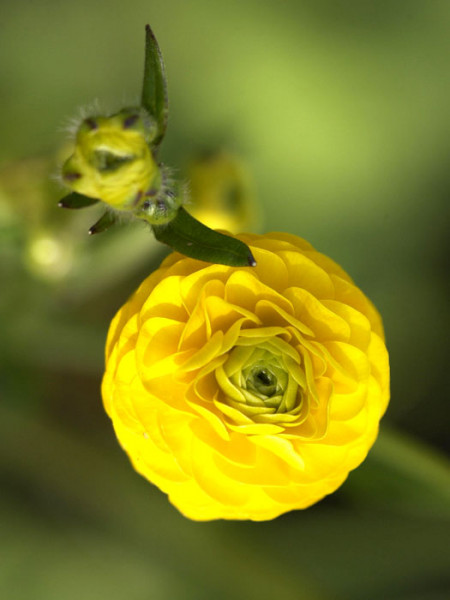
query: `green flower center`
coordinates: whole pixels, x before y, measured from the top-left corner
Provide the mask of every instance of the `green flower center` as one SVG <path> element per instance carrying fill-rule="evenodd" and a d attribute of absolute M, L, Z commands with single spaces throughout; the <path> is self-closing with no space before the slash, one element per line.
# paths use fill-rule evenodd
<path fill-rule="evenodd" d="M 251 356 L 249 361 L 243 368 L 240 376 L 236 382 L 242 390 L 243 389 L 272 406 L 280 402 L 280 397 L 284 394 L 288 380 L 288 374 L 283 364 L 269 352 L 265 350 L 256 350 Z"/>
<path fill-rule="evenodd" d="M 247 389 L 252 391 L 263 399 L 268 398 L 274 395 L 277 389 L 277 376 L 267 368 L 263 366 L 252 367 L 246 381 L 247 385 Z"/>
<path fill-rule="evenodd" d="M 302 409 L 303 399 L 303 390 L 300 381 L 302 377 L 298 375 L 301 368 L 297 364 L 295 372 L 292 368 L 292 359 L 286 357 L 269 343 L 264 343 L 257 347 L 251 346 L 237 346 L 230 352 L 227 362 L 216 370 L 216 378 L 228 404 L 243 413 L 257 422 L 273 422 L 289 420 L 293 417 L 297 418 Z"/>

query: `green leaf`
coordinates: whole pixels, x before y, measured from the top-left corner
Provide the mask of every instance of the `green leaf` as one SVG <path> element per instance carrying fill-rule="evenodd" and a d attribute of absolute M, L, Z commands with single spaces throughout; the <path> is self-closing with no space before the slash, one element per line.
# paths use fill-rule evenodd
<path fill-rule="evenodd" d="M 167 127 L 168 113 L 168 105 L 167 86 L 164 63 L 160 49 L 156 39 L 149 25 L 146 25 L 145 63 L 144 68 L 144 77 L 141 102 L 143 106 L 155 120 L 157 124 L 157 134 L 151 145 L 157 146 L 161 143 Z"/>
<path fill-rule="evenodd" d="M 238 239 L 219 233 L 205 226 L 190 215 L 184 208 L 180 207 L 176 217 L 166 225 L 153 225 L 152 227 L 157 240 L 168 245 L 173 249 L 187 256 L 208 262 L 234 266 L 256 266 L 256 262 L 248 246 Z"/>
<path fill-rule="evenodd" d="M 108 211 L 90 228 L 89 233 L 91 235 L 103 232 L 107 230 L 111 227 L 117 223 L 117 219 L 114 213 Z"/>
<path fill-rule="evenodd" d="M 87 207 L 95 204 L 99 202 L 99 200 L 95 198 L 91 198 L 75 192 L 73 192 L 63 198 L 58 204 L 59 208 L 60 207 L 71 209 L 79 209 Z"/>

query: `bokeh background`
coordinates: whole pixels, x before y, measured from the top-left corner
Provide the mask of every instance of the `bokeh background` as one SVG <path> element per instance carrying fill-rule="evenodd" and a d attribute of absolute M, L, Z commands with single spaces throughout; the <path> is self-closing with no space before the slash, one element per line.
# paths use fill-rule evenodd
<path fill-rule="evenodd" d="M 448 331 L 449 325 L 448 251 L 450 171 L 450 3 L 443 0 L 282 0 L 189 0 L 78 0 L 0 1 L 0 395 L 0 598 L 19 600 L 273 599 L 284 600 L 444 600 L 450 596 L 450 499 L 447 448 L 449 405 Z M 170 122 L 161 157 L 182 179 L 199 151 L 222 149 L 236 157 L 250 180 L 254 219 L 246 228 L 288 231 L 302 236 L 343 265 L 379 308 L 385 321 L 392 372 L 392 400 L 378 441 L 366 461 L 335 494 L 306 511 L 293 512 L 270 522 L 189 522 L 171 507 L 162 493 L 135 474 L 116 441 L 99 396 L 105 336 L 111 317 L 140 281 L 158 265 L 165 252 L 142 226 L 129 224 L 90 239 L 86 231 L 100 215 L 97 206 L 77 213 L 55 207 L 63 192 L 53 176 L 67 152 L 65 126 L 95 99 L 109 111 L 137 101 L 140 93 L 145 23 L 151 23 L 163 50 L 169 78 Z"/>

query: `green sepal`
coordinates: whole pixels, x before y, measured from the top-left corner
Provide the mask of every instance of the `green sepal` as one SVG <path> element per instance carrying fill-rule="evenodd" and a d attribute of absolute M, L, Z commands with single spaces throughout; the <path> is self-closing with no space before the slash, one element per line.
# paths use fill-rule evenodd
<path fill-rule="evenodd" d="M 239 240 L 212 230 L 195 219 L 181 206 L 175 218 L 166 225 L 151 225 L 157 240 L 168 245 L 173 249 L 187 256 L 208 262 L 234 266 L 256 266 L 256 262 L 250 250 L 246 244 Z"/>
<path fill-rule="evenodd" d="M 91 206 L 99 202 L 99 200 L 95 198 L 91 198 L 83 195 L 76 192 L 72 192 L 59 201 L 58 206 L 61 207 L 71 209 L 79 209 Z"/>
<path fill-rule="evenodd" d="M 157 132 L 155 137 L 152 141 L 152 146 L 157 147 L 161 142 L 163 138 L 167 127 L 168 113 L 168 106 L 167 83 L 164 63 L 160 49 L 156 39 L 149 25 L 146 25 L 145 59 L 144 70 L 144 77 L 141 101 L 142 105 L 155 120 L 157 125 Z"/>
<path fill-rule="evenodd" d="M 91 235 L 103 232 L 107 230 L 117 223 L 117 218 L 115 214 L 110 211 L 106 211 L 103 215 L 89 230 L 89 234 Z"/>

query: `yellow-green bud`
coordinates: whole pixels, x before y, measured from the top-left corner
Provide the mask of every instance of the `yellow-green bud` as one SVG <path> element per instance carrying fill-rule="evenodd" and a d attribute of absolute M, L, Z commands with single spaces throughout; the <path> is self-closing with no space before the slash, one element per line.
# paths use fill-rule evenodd
<path fill-rule="evenodd" d="M 144 199 L 144 195 L 159 178 L 159 170 L 148 145 L 155 133 L 155 125 L 149 115 L 141 108 L 123 110 L 109 117 L 96 116 L 85 119 L 77 130 L 75 151 L 65 163 L 62 170 L 63 180 L 72 190 L 90 197 L 99 199 L 118 210 L 127 210 L 137 208 Z"/>
<path fill-rule="evenodd" d="M 167 190 L 152 198 L 152 197 L 148 195 L 137 212 L 135 213 L 137 217 L 146 221 L 152 225 L 163 225 L 168 223 L 176 217 L 180 204 L 179 198 L 174 194 Z"/>

